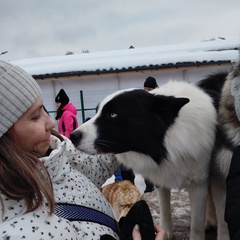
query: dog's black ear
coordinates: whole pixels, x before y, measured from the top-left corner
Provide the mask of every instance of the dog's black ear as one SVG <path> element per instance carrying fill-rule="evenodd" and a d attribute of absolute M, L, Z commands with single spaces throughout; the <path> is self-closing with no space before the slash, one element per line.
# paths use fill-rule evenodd
<path fill-rule="evenodd" d="M 156 95 L 154 97 L 152 109 L 156 114 L 161 116 L 161 120 L 162 119 L 167 123 L 171 123 L 178 115 L 181 108 L 190 101 L 188 98 L 180 97 L 177 98 L 172 96 L 168 96 Z"/>

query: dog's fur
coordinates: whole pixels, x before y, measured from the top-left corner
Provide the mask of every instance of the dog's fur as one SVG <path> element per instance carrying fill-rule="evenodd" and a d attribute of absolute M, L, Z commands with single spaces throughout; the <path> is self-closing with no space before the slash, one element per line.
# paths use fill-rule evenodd
<path fill-rule="evenodd" d="M 210 185 L 211 193 L 215 205 L 217 217 L 218 235 L 218 240 L 228 240 L 229 236 L 227 226 L 224 220 L 225 199 L 226 197 L 225 181 L 228 173 L 233 152 L 234 148 L 240 144 L 240 123 L 236 113 L 237 112 L 239 113 L 240 104 L 239 103 L 240 92 L 239 89 L 237 95 L 233 96 L 231 92 L 233 85 L 233 79 L 237 80 L 237 84 L 240 85 L 240 65 L 238 62 L 233 68 L 225 78 L 223 81 L 223 86 L 219 89 L 213 85 L 212 88 L 204 84 L 208 81 L 206 80 L 201 83 L 204 88 L 213 92 L 215 91 L 214 95 L 220 97 L 217 97 L 218 113 L 218 123 L 216 136 L 216 140 L 213 152 L 210 176 Z M 214 217 L 208 216 L 211 218 L 208 218 L 209 224 L 213 224 L 215 220 Z M 237 107 L 238 109 L 234 108 Z"/>
<path fill-rule="evenodd" d="M 127 180 L 120 180 L 122 181 L 117 181 L 110 184 L 106 185 L 101 188 L 101 191 L 105 197 L 112 207 L 116 220 L 119 221 L 121 217 L 122 217 L 126 216 L 131 207 L 138 201 L 141 199 L 141 194 L 139 190 L 131 181 Z"/>
<path fill-rule="evenodd" d="M 212 99 L 206 92 L 190 83 L 172 81 L 148 93 L 145 90 L 135 89 L 122 90 L 110 95 L 100 103 L 96 115 L 90 120 L 82 125 L 71 134 L 71 139 L 76 146 L 81 150 L 90 154 L 109 153 L 114 153 L 120 162 L 147 178 L 158 186 L 160 209 L 160 224 L 166 232 L 166 239 L 171 239 L 172 234 L 171 227 L 170 192 L 172 188 L 177 189 L 185 188 L 189 193 L 191 208 L 191 227 L 190 240 L 203 240 L 205 235 L 204 228 L 205 212 L 208 189 L 209 174 L 211 155 L 215 140 L 217 116 L 217 112 Z"/>

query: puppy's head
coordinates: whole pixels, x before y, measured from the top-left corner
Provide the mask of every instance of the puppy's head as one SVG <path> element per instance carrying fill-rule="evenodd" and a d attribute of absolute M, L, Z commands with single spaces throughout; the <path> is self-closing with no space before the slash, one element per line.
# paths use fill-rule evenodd
<path fill-rule="evenodd" d="M 155 95 L 139 89 L 129 89 L 127 90 L 122 90 L 108 96 L 104 101 L 99 104 L 96 115 L 90 120 L 77 128 L 71 135 L 72 142 L 81 150 L 90 154 L 105 153 L 121 153 L 129 151 L 133 151 L 143 153 L 153 157 L 157 154 L 159 158 L 159 151 L 162 151 L 163 146 L 162 142 L 166 131 L 170 125 L 174 123 L 179 111 L 189 100 L 185 98 L 178 98 L 166 96 Z"/>

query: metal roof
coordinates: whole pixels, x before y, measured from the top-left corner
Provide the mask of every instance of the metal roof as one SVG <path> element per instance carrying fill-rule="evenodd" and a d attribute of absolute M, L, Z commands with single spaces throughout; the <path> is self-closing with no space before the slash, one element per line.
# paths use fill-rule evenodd
<path fill-rule="evenodd" d="M 184 45 L 184 44 L 131 49 L 118 50 L 102 52 L 85 53 L 69 55 L 30 59 L 26 59 L 14 61 L 12 63 L 21 67 L 36 79 L 54 78 L 91 75 L 97 75 L 115 73 L 120 73 L 138 71 L 157 70 L 173 68 L 180 68 L 201 67 L 211 65 L 218 65 L 227 64 L 239 60 L 239 52 L 240 40 L 216 40 L 218 41 L 206 42 L 202 42 L 195 44 Z"/>

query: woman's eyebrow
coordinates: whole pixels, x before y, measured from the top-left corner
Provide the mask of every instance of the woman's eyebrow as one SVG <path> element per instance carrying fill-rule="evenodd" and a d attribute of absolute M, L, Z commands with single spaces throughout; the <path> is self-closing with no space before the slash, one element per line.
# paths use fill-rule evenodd
<path fill-rule="evenodd" d="M 37 108 L 32 111 L 31 110 L 31 114 L 34 114 L 43 108 L 43 104 L 41 104 L 41 105 L 37 107 Z"/>

